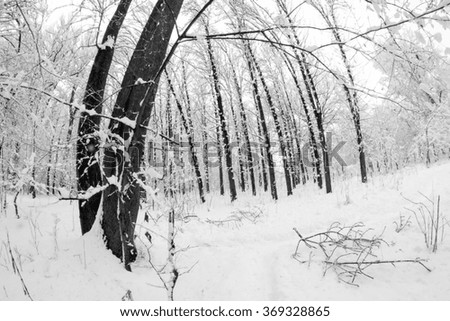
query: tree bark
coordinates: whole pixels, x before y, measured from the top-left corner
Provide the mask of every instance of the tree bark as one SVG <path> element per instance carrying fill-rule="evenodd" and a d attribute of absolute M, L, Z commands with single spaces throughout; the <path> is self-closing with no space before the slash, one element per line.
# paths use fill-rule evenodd
<path fill-rule="evenodd" d="M 317 142 L 311 115 L 304 97 L 303 91 L 300 84 L 300 80 L 298 79 L 297 74 L 294 67 L 292 63 L 286 55 L 284 55 L 284 60 L 290 72 L 295 84 L 300 98 L 300 102 L 303 108 L 305 115 L 309 134 L 310 142 L 312 150 L 312 159 L 313 166 L 315 170 L 315 177 L 317 181 L 319 188 L 322 188 L 323 185 L 322 174 L 320 159 Z M 298 64 L 301 64 L 300 58 L 297 51 L 294 49 L 295 58 Z M 301 153 L 298 154 L 301 155 Z"/>
<path fill-rule="evenodd" d="M 309 69 L 305 54 L 304 52 L 298 53 L 297 49 L 294 49 L 295 56 L 300 69 L 309 100 L 316 122 L 319 135 L 319 141 L 321 145 L 323 160 L 326 191 L 327 193 L 331 193 L 332 189 L 331 184 L 331 179 L 329 159 L 324 130 L 323 121 L 323 116 L 314 80 Z M 300 48 L 300 41 L 293 26 L 293 21 L 289 14 L 285 5 L 282 1 L 278 2 L 280 8 L 284 13 L 289 23 L 292 34 L 288 34 L 288 38 L 294 41 L 296 46 Z M 322 178 L 318 176 L 319 187 L 322 188 Z M 316 149 L 313 154 L 317 154 Z M 317 148 L 313 146 L 313 150 Z"/>
<path fill-rule="evenodd" d="M 202 102 L 203 107 L 202 122 L 202 140 L 203 146 L 202 150 L 203 154 L 203 159 L 205 175 L 205 184 L 206 192 L 208 193 L 210 192 L 210 188 L 209 167 L 209 150 L 208 145 L 209 147 L 207 129 L 206 110 L 205 106 L 206 107 L 204 102 Z"/>
<path fill-rule="evenodd" d="M 100 118 L 83 112 L 80 117 L 78 132 L 76 164 L 78 184 L 78 193 L 86 192 L 89 188 L 98 186 L 102 184 L 100 165 L 97 160 L 98 156 L 98 137 L 95 133 L 99 130 Z M 87 110 L 94 110 L 97 114 L 101 114 L 103 109 L 102 103 L 107 79 L 114 53 L 114 47 L 106 46 L 98 50 L 88 80 L 83 101 Z M 100 205 L 101 197 L 101 193 L 98 193 L 86 200 L 79 201 L 79 211 L 82 235 L 90 230 L 95 220 L 96 215 Z M 103 44 L 112 38 L 115 42 L 132 0 L 121 0 L 113 16 L 106 29 L 103 39 Z"/>
<path fill-rule="evenodd" d="M 241 126 L 242 126 L 243 136 L 245 144 L 245 152 L 247 160 L 247 166 L 249 170 L 252 193 L 255 197 L 256 193 L 256 188 L 254 168 L 254 164 L 251 146 L 249 135 L 248 123 L 243 101 L 241 88 L 239 84 L 235 69 L 232 63 L 230 64 L 231 68 L 234 82 L 238 98 L 238 102 L 240 110 Z"/>
<path fill-rule="evenodd" d="M 246 188 L 245 172 L 244 167 L 242 151 L 241 138 L 240 130 L 239 129 L 237 117 L 233 106 L 233 102 L 231 98 L 230 101 L 230 107 L 232 114 L 233 121 L 235 130 L 236 140 L 237 145 L 238 149 L 238 153 L 239 175 L 239 182 L 241 189 L 242 192 L 245 192 Z"/>
<path fill-rule="evenodd" d="M 314 6 L 320 13 L 327 24 L 332 30 L 332 32 L 338 46 L 343 63 L 345 67 L 349 84 L 352 89 L 345 83 L 342 85 L 345 93 L 352 117 L 355 129 L 358 149 L 361 177 L 362 183 L 367 183 L 367 170 L 365 152 L 360 120 L 360 112 L 357 93 L 354 89 L 355 85 L 353 73 L 343 45 L 342 39 L 338 29 L 336 15 L 335 17 L 334 3 L 330 1 L 330 12 L 326 13 L 322 6 L 318 4 L 314 4 Z"/>
<path fill-rule="evenodd" d="M 111 136 L 105 150 L 105 159 L 103 165 L 107 186 L 103 192 L 103 215 L 102 226 L 107 247 L 118 257 L 122 259 L 126 269 L 130 270 L 129 263 L 135 259 L 134 233 L 139 207 L 142 189 L 141 185 L 143 179 L 140 175 L 140 168 L 144 158 L 145 135 L 155 100 L 161 68 L 164 63 L 171 35 L 184 0 L 158 0 L 154 7 L 137 44 L 125 73 L 112 115 L 114 117 L 109 126 Z"/>
<path fill-rule="evenodd" d="M 308 67 L 305 54 L 302 51 L 301 55 L 302 61 L 301 69 L 302 73 L 305 77 L 305 84 L 307 87 L 307 91 L 316 121 L 319 135 L 319 140 L 321 144 L 324 169 L 325 183 L 326 189 L 326 193 L 332 193 L 331 181 L 330 166 L 329 162 L 328 149 L 325 136 L 323 120 L 323 115 L 318 96 L 314 80 Z"/>
<path fill-rule="evenodd" d="M 266 157 L 268 165 L 269 173 L 270 186 L 271 190 L 271 195 L 274 200 L 278 200 L 278 196 L 273 158 L 270 148 L 271 148 L 271 143 L 264 112 L 262 104 L 257 81 L 254 68 L 254 59 L 253 54 L 250 43 L 246 40 L 243 40 L 244 48 L 244 52 L 249 70 L 252 87 L 252 92 L 256 107 L 258 112 L 259 128 L 260 129 L 263 141 L 263 146 L 266 153 Z M 263 168 L 262 173 L 264 179 L 264 169 L 265 167 L 263 163 Z M 262 157 L 262 161 L 265 159 Z"/>
<path fill-rule="evenodd" d="M 186 110 L 186 115 L 184 112 L 181 103 L 176 95 L 174 88 L 167 72 L 166 73 L 167 80 L 168 82 L 169 88 L 175 100 L 176 105 L 180 114 L 181 120 L 184 130 L 186 133 L 188 138 L 188 142 L 190 155 L 194 169 L 195 174 L 201 202 L 204 203 L 205 201 L 203 186 L 203 182 L 199 166 L 198 159 L 195 149 L 194 142 L 195 142 L 194 138 L 194 134 L 192 122 L 188 110 Z"/>
<path fill-rule="evenodd" d="M 253 60 L 253 64 L 261 82 L 263 88 L 266 95 L 267 100 L 274 122 L 275 127 L 278 137 L 280 146 L 280 150 L 282 158 L 284 172 L 285 176 L 287 195 L 292 195 L 292 190 L 291 175 L 288 167 L 287 158 L 286 148 L 283 133 L 275 106 L 273 102 L 272 96 L 270 92 L 259 64 L 250 48 L 250 54 Z"/>
<path fill-rule="evenodd" d="M 208 53 L 212 75 L 213 83 L 213 87 L 217 104 L 217 111 L 219 119 L 219 123 L 221 128 L 226 167 L 229 185 L 231 201 L 235 201 L 237 197 L 236 187 L 233 168 L 229 137 L 227 129 L 223 103 L 216 64 L 210 39 L 207 39 Z M 208 28 L 206 28 L 206 32 L 208 35 Z"/>

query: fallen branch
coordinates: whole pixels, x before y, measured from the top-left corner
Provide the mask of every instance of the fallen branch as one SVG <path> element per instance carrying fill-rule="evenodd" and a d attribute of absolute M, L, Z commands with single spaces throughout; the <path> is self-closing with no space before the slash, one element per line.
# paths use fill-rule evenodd
<path fill-rule="evenodd" d="M 370 238 L 366 236 L 371 229 L 364 229 L 363 223 L 357 223 L 350 226 L 342 226 L 338 223 L 333 223 L 328 230 L 305 237 L 295 227 L 293 229 L 299 238 L 293 257 L 296 260 L 301 263 L 307 263 L 311 261 L 313 251 L 317 250 L 325 257 L 320 261 L 325 265 L 324 276 L 329 269 L 334 270 L 340 280 L 350 285 L 358 286 L 355 282 L 357 276 L 364 276 L 373 280 L 373 277 L 365 272 L 367 268 L 373 265 L 390 264 L 394 266 L 398 263 L 414 263 L 419 264 L 429 272 L 432 270 L 424 264 L 425 260 L 418 258 L 414 259 L 382 260 L 378 259 L 374 251 L 383 244 L 388 244 L 381 238 L 381 234 Z M 310 252 L 307 260 L 301 258 L 300 248 L 303 244 Z"/>

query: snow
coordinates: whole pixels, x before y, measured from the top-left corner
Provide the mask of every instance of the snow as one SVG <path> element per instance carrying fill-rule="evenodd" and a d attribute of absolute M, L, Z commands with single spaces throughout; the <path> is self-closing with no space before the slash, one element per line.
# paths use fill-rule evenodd
<path fill-rule="evenodd" d="M 102 50 L 105 50 L 107 47 L 114 48 L 115 40 L 115 38 L 111 36 L 108 36 L 106 41 L 102 44 L 101 43 L 98 47 Z"/>
<path fill-rule="evenodd" d="M 135 82 L 136 85 L 144 84 L 147 82 L 142 79 L 143 78 L 138 78 Z"/>
<path fill-rule="evenodd" d="M 126 116 L 118 118 L 118 117 L 106 116 L 102 114 L 98 114 L 95 110 L 96 109 L 86 109 L 86 106 L 83 104 L 74 104 L 75 108 L 81 112 L 88 114 L 90 116 L 94 116 L 98 115 L 102 117 L 105 117 L 109 119 L 114 120 L 127 126 L 133 129 L 136 127 L 136 121 L 132 120 Z"/>
<path fill-rule="evenodd" d="M 371 177 L 367 185 L 362 185 L 356 177 L 334 181 L 334 193 L 326 195 L 311 184 L 296 189 L 295 194 L 275 202 L 266 194 L 256 196 L 242 195 L 231 205 L 228 197 L 208 195 L 206 204 L 200 205 L 187 198 L 177 207 L 175 264 L 180 273 L 174 292 L 175 300 L 450 300 L 450 238 L 448 228 L 443 242 L 435 254 L 427 249 L 415 218 L 411 217 L 411 224 L 398 233 L 394 231 L 400 215 L 409 216 L 407 209 L 412 205 L 405 199 L 418 200 L 422 194 L 435 199 L 440 194 L 442 214 L 448 216 L 450 205 L 450 163 L 441 163 L 430 167 L 409 167 L 387 175 Z M 135 300 L 167 300 L 167 294 L 158 276 L 148 263 L 149 253 L 154 265 L 162 270 L 167 259 L 167 219 L 149 206 L 150 222 L 144 222 L 145 204 L 137 225 L 138 236 L 136 242 L 140 253 L 136 262 L 132 264 L 133 273 L 125 271 L 119 260 L 103 247 L 98 219 L 90 233 L 81 237 L 76 202 L 59 201 L 55 198 L 43 196 L 33 200 L 22 194 L 18 201 L 21 218 L 16 220 L 12 204 L 8 209 L 8 216 L 0 215 L 0 300 L 26 300 L 19 277 L 13 273 L 8 252 L 7 232 L 10 239 L 10 247 L 33 300 L 120 300 L 129 289 Z M 387 242 L 376 251 L 379 260 L 393 260 L 421 258 L 433 272 L 428 272 L 418 264 L 374 265 L 365 271 L 374 278 L 359 277 L 356 281 L 358 287 L 341 282 L 331 269 L 323 276 L 324 269 L 319 252 L 312 251 L 309 263 L 301 264 L 292 257 L 298 241 L 294 226 L 305 236 L 325 231 L 334 221 L 348 226 L 360 221 Z M 152 236 L 151 246 L 145 232 Z M 311 254 L 303 249 L 306 258 Z"/>
<path fill-rule="evenodd" d="M 132 120 L 131 119 L 127 117 L 116 118 L 110 117 L 113 119 L 133 129 L 136 127 L 136 121 Z"/>

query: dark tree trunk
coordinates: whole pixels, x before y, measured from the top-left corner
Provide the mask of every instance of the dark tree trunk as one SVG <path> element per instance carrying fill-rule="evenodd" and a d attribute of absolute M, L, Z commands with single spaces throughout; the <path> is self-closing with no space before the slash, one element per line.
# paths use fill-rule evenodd
<path fill-rule="evenodd" d="M 239 128 L 237 119 L 236 114 L 234 110 L 233 103 L 232 99 L 230 102 L 230 108 L 232 113 L 233 121 L 235 129 L 236 141 L 238 149 L 238 153 L 239 175 L 239 181 L 242 192 L 245 192 L 246 188 L 245 173 L 243 159 L 242 150 L 241 139 L 240 128 Z"/>
<path fill-rule="evenodd" d="M 192 132 L 192 137 L 194 137 L 194 128 L 192 120 L 191 107 L 191 102 L 188 88 L 186 71 L 184 59 L 182 62 L 183 82 L 187 105 L 186 116 L 188 125 Z M 196 167 L 194 164 L 194 168 L 196 175 L 198 184 L 199 191 L 201 198 L 202 203 L 206 202 L 205 201 L 205 193 L 204 189 L 202 175 L 201 177 L 200 167 L 197 155 L 195 151 L 195 140 L 190 145 L 193 154 L 195 154 L 196 162 Z M 201 184 L 201 188 L 200 187 L 200 182 Z"/>
<path fill-rule="evenodd" d="M 167 177 L 167 179 L 164 183 L 164 194 L 166 198 L 173 195 L 172 169 L 171 171 L 172 163 L 169 159 L 169 151 L 170 143 L 163 141 L 162 144 L 163 171 L 163 177 Z M 172 119 L 172 110 L 170 96 L 170 91 L 167 91 L 167 97 L 165 114 L 166 126 L 165 130 L 165 134 L 169 139 L 173 140 L 174 136 L 173 129 L 174 125 Z"/>
<path fill-rule="evenodd" d="M 214 57 L 211 41 L 207 39 L 208 52 L 213 82 L 213 87 L 217 104 L 217 110 L 219 119 L 219 123 L 221 128 L 226 167 L 229 185 L 231 201 L 237 200 L 237 195 L 235 183 L 230 144 L 229 137 L 227 129 L 223 103 L 216 64 Z M 206 32 L 208 35 L 208 30 L 206 27 Z"/>
<path fill-rule="evenodd" d="M 253 54 L 250 43 L 243 39 L 244 47 L 244 52 L 246 59 L 250 75 L 250 79 L 252 86 L 252 92 L 256 107 L 258 112 L 259 124 L 263 141 L 263 145 L 266 153 L 265 152 L 268 165 L 270 185 L 272 198 L 277 201 L 278 197 L 274 165 L 273 158 L 270 148 L 271 148 L 271 143 L 261 99 L 258 86 L 254 68 L 254 64 L 255 60 Z M 263 179 L 264 177 L 264 169 L 265 167 L 263 163 Z M 264 160 L 264 157 L 261 158 Z"/>
<path fill-rule="evenodd" d="M 49 158 L 47 166 L 46 177 L 46 186 L 47 190 L 45 194 L 50 195 L 51 189 L 51 172 L 53 156 L 53 148 L 55 136 L 57 134 L 54 134 L 51 139 L 50 142 L 49 154 Z"/>
<path fill-rule="evenodd" d="M 319 101 L 315 84 L 314 80 L 308 67 L 305 54 L 303 52 L 301 53 L 302 59 L 302 65 L 301 69 L 303 74 L 305 78 L 305 82 L 307 89 L 308 96 L 310 100 L 311 105 L 313 108 L 313 113 L 316 119 L 319 136 L 319 140 L 321 144 L 322 149 L 322 153 L 324 168 L 325 183 L 326 189 L 326 193 L 332 193 L 331 181 L 330 166 L 329 162 L 328 149 L 325 136 L 323 120 L 323 115 Z"/>
<path fill-rule="evenodd" d="M 216 129 L 216 147 L 219 169 L 219 185 L 220 195 L 224 195 L 225 193 L 224 186 L 223 165 L 222 141 L 221 136 L 221 131 L 220 120 L 218 115 L 217 106 L 215 106 L 214 115 L 215 115 Z"/>
<path fill-rule="evenodd" d="M 306 117 L 306 121 L 308 129 L 311 147 L 312 149 L 312 164 L 315 170 L 315 182 L 316 180 L 320 189 L 323 185 L 322 180 L 322 174 L 318 146 L 314 130 L 314 126 L 312 120 L 309 109 L 308 109 L 300 83 L 293 65 L 287 56 L 284 56 L 284 60 L 291 74 L 297 89 L 300 98 L 300 102 L 303 108 Z M 300 56 L 299 58 L 298 52 L 294 50 L 296 62 L 301 66 Z M 299 152 L 299 156 L 302 154 Z"/>
<path fill-rule="evenodd" d="M 183 112 L 183 108 L 176 94 L 168 74 L 166 73 L 167 80 L 168 82 L 169 88 L 175 100 L 176 105 L 180 114 L 181 121 L 185 132 L 186 132 L 188 139 L 189 150 L 191 159 L 193 165 L 200 197 L 201 202 L 204 203 L 205 201 L 202 178 L 200 170 L 197 156 L 194 143 L 195 143 L 192 121 L 190 117 L 189 109 L 187 109 L 186 114 Z"/>
<path fill-rule="evenodd" d="M 74 125 L 76 112 L 76 108 L 72 106 L 70 106 L 69 113 L 69 121 L 67 131 L 67 136 L 66 141 L 67 145 L 69 145 L 72 138 L 73 129 Z M 74 86 L 73 85 L 69 102 L 72 105 L 74 103 L 76 91 L 76 87 Z"/>
<path fill-rule="evenodd" d="M 324 166 L 324 173 L 327 193 L 331 192 L 331 179 L 329 165 L 328 153 L 323 130 L 323 120 L 318 98 L 313 79 L 308 68 L 304 52 L 301 52 L 301 59 L 296 47 L 294 50 L 295 58 L 299 66 L 313 113 L 316 119 L 316 122 L 319 133 L 319 142 L 321 143 Z M 317 143 L 315 141 L 313 126 L 311 121 L 309 121 L 308 125 L 310 132 L 310 138 L 313 151 L 313 156 L 315 160 L 316 177 L 320 189 L 323 186 L 321 173 L 318 149 Z M 292 34 L 288 34 L 288 38 L 298 47 L 300 47 L 300 43 L 295 30 L 292 19 L 288 12 L 286 5 L 282 1 L 278 1 L 279 7 L 285 15 L 290 25 Z M 303 97 L 298 83 L 295 84 L 299 90 L 301 96 Z M 287 56 L 285 60 L 290 62 Z M 293 69 L 293 67 L 291 72 L 294 76 Z M 307 109 L 306 105 L 304 104 L 305 110 Z"/>
<path fill-rule="evenodd" d="M 33 140 L 32 147 L 33 159 L 31 175 L 31 181 L 30 192 L 31 194 L 33 199 L 36 198 L 36 163 L 36 125 L 34 120 L 33 123 L 33 137 L 32 142 Z"/>
<path fill-rule="evenodd" d="M 78 130 L 77 151 L 77 161 L 76 165 L 78 182 L 78 193 L 86 192 L 89 188 L 98 186 L 102 184 L 101 172 L 100 165 L 97 160 L 98 156 L 99 137 L 95 134 L 99 130 L 100 118 L 86 113 L 82 113 L 80 119 Z M 107 79 L 114 53 L 114 48 L 106 45 L 105 48 L 98 50 L 93 64 L 87 84 L 83 101 L 87 110 L 91 111 L 94 110 L 97 114 L 101 114 L 103 109 L 102 103 Z M 86 200 L 79 201 L 79 211 L 82 235 L 90 230 L 95 220 L 96 215 L 100 205 L 101 197 L 101 193 L 97 193 Z M 110 38 L 116 40 L 120 29 L 132 0 L 121 0 L 105 32 L 103 39 L 103 43 L 107 42 Z"/>
<path fill-rule="evenodd" d="M 299 182 L 299 177 L 296 165 L 294 161 L 293 143 L 291 123 L 289 117 L 285 112 L 282 107 L 283 104 L 278 94 L 278 98 L 280 109 L 280 125 L 282 129 L 285 143 L 288 170 L 290 174 L 291 182 L 293 190 Z"/>
<path fill-rule="evenodd" d="M 205 184 L 206 192 L 209 193 L 210 191 L 209 167 L 209 155 L 207 127 L 206 114 L 206 110 L 204 102 L 203 103 L 202 128 L 203 156 L 204 167 L 205 175 Z"/>
<path fill-rule="evenodd" d="M 282 90 L 280 84 L 274 84 L 274 92 L 275 92 L 279 109 L 280 124 L 284 139 L 286 152 L 287 162 L 288 169 L 290 174 L 292 189 L 295 189 L 299 182 L 299 166 L 295 163 L 294 156 L 294 151 L 293 134 L 292 123 L 287 105 L 286 98 L 282 96 Z M 283 73 L 281 73 L 281 78 L 283 78 Z"/>
<path fill-rule="evenodd" d="M 300 58 L 297 49 L 294 49 L 296 59 L 299 65 L 309 99 L 316 121 L 319 134 L 319 141 L 321 145 L 323 158 L 326 192 L 330 194 L 332 190 L 331 185 L 331 180 L 330 167 L 328 153 L 328 149 L 326 142 L 323 124 L 323 116 L 314 80 L 310 72 L 306 59 L 305 53 L 301 51 Z M 292 40 L 294 40 L 297 47 L 300 47 L 300 43 L 293 25 L 292 19 L 287 10 L 286 6 L 280 1 L 278 3 L 280 8 L 284 13 L 291 27 L 292 35 L 287 36 Z M 320 188 L 322 184 L 320 176 L 319 186 Z"/>
<path fill-rule="evenodd" d="M 246 156 L 247 160 L 247 166 L 249 170 L 251 187 L 252 189 L 252 193 L 255 197 L 256 193 L 256 188 L 254 168 L 254 164 L 251 146 L 249 135 L 249 132 L 247 118 L 243 102 L 242 93 L 233 64 L 230 64 L 232 71 L 235 86 L 238 98 L 238 102 L 240 109 L 240 113 L 241 123 L 245 145 Z"/>
<path fill-rule="evenodd" d="M 276 131 L 278 136 L 283 165 L 284 172 L 286 181 L 287 195 L 292 195 L 292 190 L 291 177 L 288 166 L 287 162 L 287 158 L 286 149 L 283 132 L 279 121 L 277 112 L 274 105 L 272 97 L 266 82 L 261 69 L 257 60 L 250 48 L 251 56 L 253 59 L 253 64 L 261 82 L 263 88 L 266 95 L 267 101 L 273 118 Z"/>
<path fill-rule="evenodd" d="M 301 135 L 300 128 L 296 121 L 291 101 L 288 94 L 285 89 L 285 94 L 287 102 L 288 115 L 288 119 L 290 119 L 290 125 L 292 132 L 291 134 L 295 143 L 293 141 L 293 148 L 295 148 L 294 156 L 294 161 L 299 168 L 299 171 L 301 176 L 302 184 L 306 184 L 306 174 L 301 147 Z"/>
<path fill-rule="evenodd" d="M 343 83 L 343 88 L 347 99 L 355 128 L 358 148 L 361 177 L 362 184 L 367 182 L 367 170 L 366 161 L 363 138 L 360 121 L 360 113 L 357 94 L 354 89 L 355 85 L 354 79 L 351 67 L 345 51 L 343 43 L 339 31 L 335 14 L 334 3 L 330 3 L 330 12 L 326 12 L 322 6 L 318 4 L 314 4 L 314 6 L 320 13 L 327 24 L 331 29 L 334 37 L 338 46 L 343 63 L 346 69 L 347 76 L 347 80 L 351 88 L 351 90 L 347 84 Z"/>
<path fill-rule="evenodd" d="M 259 150 L 260 152 L 260 158 L 261 160 L 260 165 L 260 169 L 259 178 L 260 186 L 262 185 L 264 192 L 267 192 L 269 183 L 268 182 L 268 175 L 266 167 L 266 158 L 265 153 L 266 149 L 265 147 L 264 140 L 262 140 L 260 146 Z M 258 138 L 260 139 L 263 137 L 261 127 L 261 123 L 258 118 L 257 126 L 258 132 Z"/>
<path fill-rule="evenodd" d="M 158 86 L 161 69 L 164 63 L 170 38 L 183 2 L 182 0 L 158 0 L 154 7 L 137 44 L 125 73 L 112 115 L 114 117 L 109 126 L 112 135 L 105 151 L 104 170 L 107 186 L 102 194 L 103 200 L 103 216 L 102 225 L 107 247 L 118 257 L 122 259 L 126 269 L 130 270 L 129 263 L 135 259 L 136 255 L 134 243 L 134 230 L 139 208 L 142 189 L 141 186 L 143 178 L 140 177 L 141 165 L 144 159 L 144 153 L 145 135 L 152 111 Z"/>
<path fill-rule="evenodd" d="M 361 179 L 362 183 L 367 183 L 367 170 L 365 152 L 362 132 L 361 128 L 360 115 L 360 111 L 358 103 L 358 99 L 356 91 L 353 89 L 355 86 L 353 74 L 347 57 L 342 44 L 340 35 L 336 27 L 334 27 L 333 32 L 341 53 L 341 56 L 345 65 L 349 82 L 352 89 L 351 91 L 345 83 L 343 86 L 347 99 L 352 116 L 355 128 L 356 134 L 357 143 L 359 155 L 359 161 L 360 165 Z"/>

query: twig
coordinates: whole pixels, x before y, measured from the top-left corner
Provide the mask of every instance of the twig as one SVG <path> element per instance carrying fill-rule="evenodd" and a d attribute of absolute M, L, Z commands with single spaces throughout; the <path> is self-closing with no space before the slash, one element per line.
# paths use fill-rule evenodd
<path fill-rule="evenodd" d="M 34 301 L 33 300 L 29 291 L 22 276 L 19 268 L 17 265 L 13 254 L 11 248 L 10 240 L 8 231 L 6 231 L 8 248 L 9 253 L 11 258 L 11 262 L 14 273 L 18 275 L 20 279 L 22 286 L 23 291 L 26 296 L 32 301 Z"/>
<path fill-rule="evenodd" d="M 395 266 L 396 263 L 417 263 L 423 266 L 428 272 L 432 272 L 432 270 L 426 266 L 423 262 L 427 262 L 427 260 L 419 259 L 407 259 L 405 260 L 386 260 L 364 261 L 360 262 L 352 261 L 336 262 L 335 260 L 334 262 L 328 261 L 323 261 L 327 264 L 336 265 L 359 265 L 357 266 L 364 265 L 387 264 L 391 264 Z"/>

